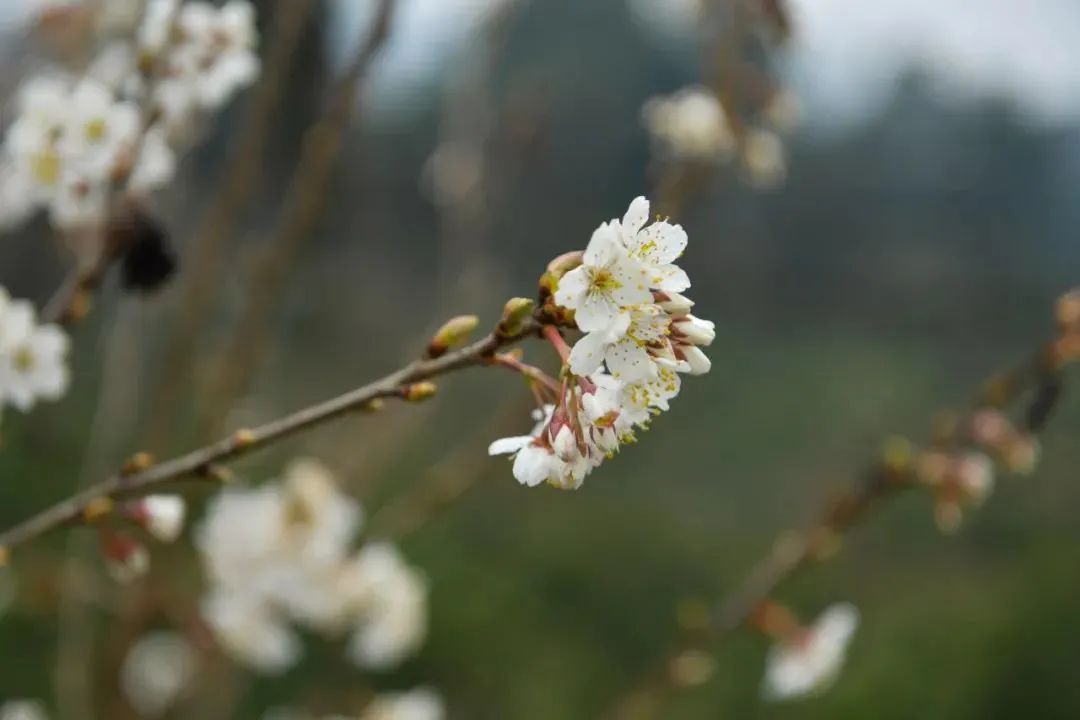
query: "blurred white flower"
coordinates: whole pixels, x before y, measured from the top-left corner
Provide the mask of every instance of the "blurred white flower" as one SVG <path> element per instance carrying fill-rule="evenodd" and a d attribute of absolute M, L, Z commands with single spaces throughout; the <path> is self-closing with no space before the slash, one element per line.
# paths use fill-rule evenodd
<path fill-rule="evenodd" d="M 163 187 L 173 179 L 177 167 L 176 147 L 208 113 L 218 109 L 259 74 L 254 9 L 248 0 L 231 0 L 222 6 L 200 1 L 148 0 L 144 15 L 137 0 L 114 0 L 93 4 L 102 33 L 112 28 L 128 28 L 142 18 L 133 41 L 114 41 L 105 46 L 80 78 L 54 72 L 28 79 L 19 90 L 16 117 L 6 133 L 0 165 L 0 227 L 10 228 L 26 220 L 38 209 L 48 209 L 52 223 L 61 230 L 96 229 L 106 221 L 114 192 L 123 188 L 140 196 Z"/>
<path fill-rule="evenodd" d="M 180 634 L 167 631 L 155 631 L 142 636 L 132 646 L 125 657 L 120 674 L 120 683 L 124 693 L 132 707 L 142 716 L 157 717 L 162 715 L 173 706 L 190 684 L 196 674 L 197 660 L 195 650 Z"/>
<path fill-rule="evenodd" d="M 831 606 L 810 626 L 780 640 L 771 648 L 767 659 L 766 670 L 762 692 L 765 698 L 771 700 L 786 700 L 826 690 L 835 680 L 844 662 L 848 645 L 858 625 L 859 617 L 857 609 L 851 604 L 843 603 Z"/>
<path fill-rule="evenodd" d="M 361 716 L 360 720 L 444 720 L 446 713 L 442 698 L 433 690 L 426 688 L 418 688 L 406 692 L 381 694 L 375 698 Z"/>
<path fill-rule="evenodd" d="M 278 672 L 294 664 L 300 653 L 299 641 L 290 623 L 336 638 L 353 630 L 347 653 L 358 663 L 383 667 L 397 663 L 419 646 L 426 628 L 426 581 L 403 561 L 395 549 L 387 544 L 366 545 L 351 557 L 352 545 L 363 517 L 360 505 L 340 491 L 329 472 L 314 460 L 300 460 L 290 465 L 283 480 L 254 489 L 228 488 L 210 503 L 206 518 L 195 536 L 212 586 L 204 603 L 204 615 L 225 648 L 240 661 L 267 672 Z"/>
<path fill-rule="evenodd" d="M 762 129 L 752 129 L 746 133 L 743 143 L 743 160 L 750 182 L 758 188 L 771 189 L 783 183 L 787 175 L 787 165 L 783 143 L 777 134 L 771 131 Z"/>
<path fill-rule="evenodd" d="M 643 116 L 645 124 L 660 148 L 678 158 L 705 161 L 730 159 L 735 151 L 735 140 L 720 101 L 712 92 L 704 87 L 685 87 L 669 96 L 652 98 L 643 106 Z"/>
<path fill-rule="evenodd" d="M 404 561 L 397 549 L 388 542 L 366 544 L 351 563 L 351 570 L 358 580 L 360 620 L 349 645 L 350 658 L 358 665 L 383 670 L 395 665 L 417 650 L 425 637 L 427 626 L 427 584 L 425 579 Z"/>
<path fill-rule="evenodd" d="M 224 592 L 218 590 L 204 598 L 202 604 L 202 615 L 225 650 L 242 662 L 256 670 L 270 674 L 278 674 L 288 669 L 299 659 L 301 651 L 300 640 L 283 616 L 272 608 L 264 598 L 236 591 Z"/>
<path fill-rule="evenodd" d="M 48 715 L 43 704 L 35 700 L 9 700 L 0 705 L 0 720 L 48 720 Z"/>
<path fill-rule="evenodd" d="M 0 287 L 0 402 L 11 404 L 23 411 L 29 411 L 39 399 L 56 400 L 67 391 L 69 376 L 65 361 L 69 343 L 66 334 L 56 325 L 38 325 L 33 307 L 27 301 L 11 301 L 4 290 Z"/>

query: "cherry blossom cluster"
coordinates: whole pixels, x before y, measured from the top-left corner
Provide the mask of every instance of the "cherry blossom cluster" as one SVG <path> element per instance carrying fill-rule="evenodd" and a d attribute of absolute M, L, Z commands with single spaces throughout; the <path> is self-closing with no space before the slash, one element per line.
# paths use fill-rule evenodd
<path fill-rule="evenodd" d="M 0 407 L 11 405 L 22 411 L 30 411 L 39 400 L 57 400 L 66 392 L 70 379 L 66 361 L 69 344 L 68 336 L 56 325 L 39 323 L 33 305 L 27 301 L 11 299 L 6 290 L 0 286 Z"/>
<path fill-rule="evenodd" d="M 700 347 L 710 345 L 716 335 L 713 323 L 690 314 L 694 303 L 681 293 L 691 286 L 687 274 L 673 262 L 681 256 L 688 242 L 683 227 L 663 221 L 649 222 L 649 202 L 642 196 L 633 201 L 623 218 L 604 223 L 594 232 L 577 266 L 559 277 L 552 298 L 559 312 L 567 315 L 584 335 L 569 349 L 557 333 L 548 335 L 564 359 L 564 382 L 537 414 L 538 423 L 530 435 L 499 439 L 488 448 L 491 455 L 513 454 L 513 473 L 520 483 L 533 487 L 545 482 L 564 489 L 577 489 L 589 473 L 647 427 L 654 416 L 669 409 L 669 403 L 681 390 L 681 373 L 705 374 L 712 365 Z"/>
<path fill-rule="evenodd" d="M 196 539 L 211 586 L 202 603 L 204 617 L 223 647 L 239 661 L 265 673 L 280 673 L 298 661 L 302 645 L 293 623 L 333 638 L 349 633 L 348 658 L 358 666 L 382 670 L 398 664 L 418 648 L 427 632 L 427 582 L 389 542 L 368 542 L 355 552 L 351 549 L 362 520 L 362 506 L 340 491 L 329 471 L 312 459 L 293 462 L 282 480 L 251 488 L 224 489 L 211 503 Z"/>
<path fill-rule="evenodd" d="M 247 0 L 234 0 L 219 8 L 207 2 L 182 3 L 172 0 L 150 0 L 134 40 L 106 45 L 81 78 L 56 70 L 27 80 L 17 94 L 15 118 L 4 137 L 0 167 L 0 225 L 13 228 L 41 209 L 47 209 L 53 225 L 64 231 L 99 228 L 108 217 L 116 190 L 123 190 L 136 199 L 168 184 L 176 173 L 177 151 L 203 117 L 224 105 L 237 90 L 255 79 L 260 65 L 253 51 L 255 44 L 254 10 Z"/>

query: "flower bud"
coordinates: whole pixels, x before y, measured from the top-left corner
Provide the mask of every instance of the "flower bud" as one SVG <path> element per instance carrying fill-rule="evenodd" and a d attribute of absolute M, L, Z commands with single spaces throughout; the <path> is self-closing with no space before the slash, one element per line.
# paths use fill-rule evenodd
<path fill-rule="evenodd" d="M 1004 414 L 997 410 L 991 409 L 977 411 L 972 418 L 971 425 L 972 439 L 978 444 L 990 448 L 996 448 L 1006 441 L 1012 434 L 1012 428 L 1011 424 Z"/>
<path fill-rule="evenodd" d="M 1063 295 L 1058 301 L 1056 309 L 1056 316 L 1059 327 L 1063 333 L 1068 333 L 1077 331 L 1080 327 L 1080 287 L 1070 291 Z"/>
<path fill-rule="evenodd" d="M 405 386 L 402 390 L 402 396 L 406 401 L 413 402 L 421 402 L 431 398 L 437 393 L 437 385 L 430 381 L 423 381 Z"/>
<path fill-rule="evenodd" d="M 110 574 L 119 583 L 126 584 L 146 574 L 149 568 L 149 554 L 145 547 L 132 537 L 118 532 L 106 531 L 101 534 L 102 551 Z"/>
<path fill-rule="evenodd" d="M 159 541 L 169 543 L 175 541 L 181 533 L 186 512 L 185 500 L 175 495 L 152 495 L 128 503 L 124 510 L 126 516 L 143 527 Z"/>
<path fill-rule="evenodd" d="M 111 513 L 115 505 L 110 497 L 101 496 L 93 499 L 87 503 L 82 512 L 83 520 L 87 523 L 92 523 L 97 521 Z"/>
<path fill-rule="evenodd" d="M 955 480 L 963 493 L 968 503 L 975 505 L 982 504 L 993 489 L 994 481 L 994 470 L 992 461 L 986 455 L 976 452 L 968 452 L 956 458 L 953 470 Z"/>
<path fill-rule="evenodd" d="M 670 315 L 677 318 L 687 315 L 695 303 L 687 297 L 679 293 L 674 292 L 654 291 L 654 299 L 657 305 L 663 310 Z"/>
<path fill-rule="evenodd" d="M 582 264 L 584 255 L 584 251 L 572 251 L 554 258 L 548 265 L 545 273 L 541 276 L 539 284 L 542 291 L 548 295 L 554 294 L 562 277 L 569 272 Z"/>
<path fill-rule="evenodd" d="M 711 368 L 711 362 L 702 350 L 696 346 L 689 346 L 681 349 L 683 355 L 690 368 L 690 374 L 695 375 L 702 375 L 708 373 Z"/>
<path fill-rule="evenodd" d="M 1008 471 L 1019 474 L 1026 475 L 1034 471 L 1040 455 L 1040 445 L 1038 439 L 1033 436 L 1018 434 L 1010 440 L 1002 450 L 1001 457 L 1003 463 Z"/>
<path fill-rule="evenodd" d="M 716 671 L 716 661 L 709 655 L 698 650 L 686 650 L 673 659 L 669 671 L 672 679 L 677 686 L 686 688 L 701 685 L 708 681 Z"/>
<path fill-rule="evenodd" d="M 687 315 L 674 321 L 673 328 L 692 344 L 696 346 L 709 346 L 715 338 L 715 324 L 710 321 L 701 319 L 691 315 Z"/>
<path fill-rule="evenodd" d="M 535 306 L 535 302 L 527 298 L 516 297 L 508 300 L 504 307 L 502 317 L 497 329 L 497 336 L 502 337 L 511 337 L 520 333 L 527 318 L 531 316 Z"/>
<path fill-rule="evenodd" d="M 479 323 L 478 317 L 474 315 L 463 315 L 452 318 L 442 325 L 434 335 L 427 349 L 427 357 L 436 358 L 441 356 L 451 349 L 466 342 Z"/>

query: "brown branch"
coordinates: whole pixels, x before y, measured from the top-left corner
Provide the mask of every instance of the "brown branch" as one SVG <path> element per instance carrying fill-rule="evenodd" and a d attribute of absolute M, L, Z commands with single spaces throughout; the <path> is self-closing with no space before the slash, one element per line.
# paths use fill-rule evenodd
<path fill-rule="evenodd" d="M 183 381 L 189 370 L 200 327 L 208 315 L 208 310 L 231 265 L 222 258 L 222 247 L 233 233 L 239 218 L 256 188 L 263 169 L 267 142 L 275 113 L 285 91 L 285 77 L 303 32 L 310 23 L 312 0 L 287 0 L 277 3 L 274 24 L 262 75 L 245 107 L 245 116 L 238 133 L 236 149 L 228 162 L 229 169 L 219 186 L 212 205 L 204 213 L 186 248 L 184 284 L 177 317 L 163 356 L 164 362 L 156 406 L 162 410 L 155 414 L 145 435 L 147 447 L 157 449 L 170 424 L 177 395 L 185 385 Z"/>
<path fill-rule="evenodd" d="M 242 394 L 261 353 L 267 331 L 266 319 L 275 303 L 279 290 L 305 241 L 310 238 L 328 198 L 328 186 L 340 161 L 344 134 L 355 112 L 360 91 L 368 71 L 388 37 L 396 0 L 381 0 L 366 41 L 360 47 L 340 80 L 327 113 L 305 135 L 298 167 L 291 179 L 278 229 L 258 256 L 249 281 L 243 308 L 230 340 L 209 373 L 211 388 L 203 396 L 210 399 L 209 407 L 202 409 L 200 427 L 209 428 L 211 435 L 220 429 L 229 405 Z"/>
<path fill-rule="evenodd" d="M 412 384 L 464 368 L 486 364 L 490 356 L 499 349 L 538 332 L 541 326 L 536 320 L 529 320 L 520 331 L 510 336 L 497 330 L 483 339 L 434 360 L 418 360 L 369 384 L 253 429 L 244 429 L 209 445 L 134 473 L 115 475 L 100 483 L 56 504 L 26 521 L 0 534 L 0 557 L 5 557 L 12 549 L 57 527 L 79 522 L 90 505 L 102 499 L 141 494 L 180 479 L 195 476 L 212 477 L 215 467 L 281 440 L 370 406 L 373 400 L 391 397 L 407 398 Z"/>
<path fill-rule="evenodd" d="M 747 623 L 756 609 L 801 571 L 831 555 L 839 538 L 900 491 L 916 488 L 915 448 L 905 443 L 885 451 L 884 456 L 867 467 L 856 486 L 827 504 L 818 520 L 807 529 L 787 533 L 778 538 L 769 554 L 754 566 L 744 580 L 716 606 L 708 625 L 673 649 L 662 664 L 645 675 L 603 715 L 614 720 L 653 717 L 667 698 L 689 685 L 678 673 L 678 659 L 725 637 Z M 1025 395 L 1031 398 L 1022 409 L 1018 430 L 1034 435 L 1043 430 L 1062 395 L 1062 374 L 1066 366 L 1080 358 L 1080 293 L 1073 291 L 1059 300 L 1058 311 L 1060 336 L 1037 349 L 1028 360 L 1015 368 L 991 375 L 977 394 L 966 417 L 951 423 L 948 432 L 938 434 L 934 442 L 947 447 L 970 440 L 961 433 L 976 412 L 989 408 L 1004 410 L 1016 406 Z"/>

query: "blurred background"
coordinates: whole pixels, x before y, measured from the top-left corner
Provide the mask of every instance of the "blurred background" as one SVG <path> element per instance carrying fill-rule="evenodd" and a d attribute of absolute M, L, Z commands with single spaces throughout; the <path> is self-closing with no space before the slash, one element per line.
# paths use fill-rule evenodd
<path fill-rule="evenodd" d="M 431 684 L 444 693 L 452 718 L 594 718 L 661 658 L 678 634 L 675 608 L 687 598 L 717 599 L 734 586 L 784 529 L 807 524 L 830 492 L 846 487 L 891 434 L 925 438 L 936 410 L 965 404 L 985 374 L 1019 359 L 1051 333 L 1053 300 L 1080 279 L 1077 186 L 1080 181 L 1080 6 L 1070 1 L 790 0 L 791 39 L 746 52 L 799 101 L 801 121 L 785 139 L 786 181 L 764 188 L 736 163 L 716 167 L 676 213 L 692 239 L 685 260 L 699 314 L 718 323 L 711 375 L 688 379 L 671 412 L 575 493 L 520 487 L 504 462 L 484 454 L 491 439 L 528 431 L 529 395 L 512 375 L 477 370 L 445 379 L 435 402 L 346 419 L 239 462 L 236 473 L 252 482 L 274 477 L 292 456 L 319 456 L 366 505 L 371 533 L 393 535 L 432 583 L 431 631 L 419 657 L 375 683 L 390 687 Z M 0 461 L 0 524 L 6 526 L 118 467 L 136 449 L 166 456 L 361 384 L 415 356 L 442 320 L 468 311 L 493 324 L 507 296 L 531 296 L 548 259 L 584 245 L 596 224 L 622 214 L 633 196 L 654 193 L 662 173 L 640 114 L 648 98 L 703 81 L 709 38 L 689 0 L 401 0 L 335 154 L 338 164 L 303 231 L 281 240 L 305 129 L 321 116 L 373 17 L 370 0 L 330 0 L 303 18 L 271 113 L 252 112 L 258 87 L 238 98 L 185 159 L 180 180 L 154 206 L 181 256 L 177 279 L 156 296 L 131 296 L 107 281 L 90 317 L 74 331 L 72 392 L 29 416 L 5 413 Z M 1080 564 L 1077 523 L 1080 408 L 1067 397 L 1044 440 L 1044 458 L 1035 476 L 1003 483 L 956 537 L 941 536 L 926 496 L 905 495 L 852 534 L 842 553 L 785 588 L 780 597 L 809 618 L 837 599 L 857 603 L 864 618 L 838 685 L 819 698 L 770 706 L 758 699 L 766 641 L 746 630 L 718 646 L 714 679 L 668 704 L 664 718 L 1072 718 L 1080 715 L 1080 626 L 1074 620 Z M 37 542 L 3 577 L 7 609 L 0 619 L 0 697 L 52 698 L 66 687 L 91 687 L 92 717 L 135 718 L 118 698 L 115 669 L 132 637 L 191 617 L 202 589 L 198 560 L 188 543 L 156 550 L 151 578 L 131 589 L 104 577 L 90 535 L 77 530 Z M 281 678 L 260 678 L 218 659 L 201 678 L 207 700 L 174 716 L 256 718 L 269 706 L 308 702 L 322 710 L 369 680 L 314 638 L 302 664 Z M 13 295 L 44 303 L 65 274 L 65 263 L 43 221 L 0 239 L 0 281 Z M 9 91 L 41 58 L 18 3 L 3 4 L 3 85 Z M 234 171 L 254 121 L 268 134 L 256 173 Z M 278 18 L 292 3 L 259 0 L 264 57 Z M 527 345 L 527 357 L 548 364 L 544 349 Z M 231 222 L 221 222 L 221 203 L 234 202 Z"/>

